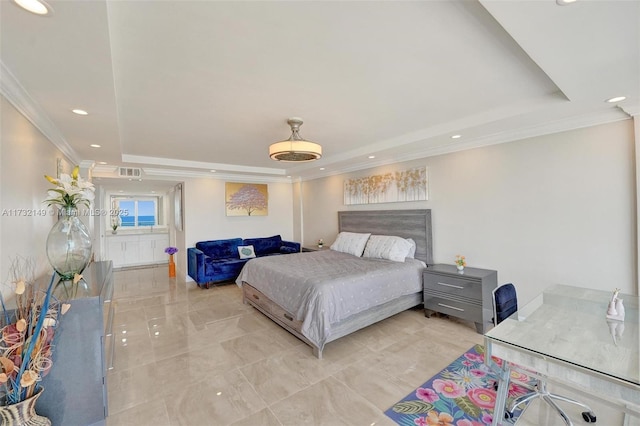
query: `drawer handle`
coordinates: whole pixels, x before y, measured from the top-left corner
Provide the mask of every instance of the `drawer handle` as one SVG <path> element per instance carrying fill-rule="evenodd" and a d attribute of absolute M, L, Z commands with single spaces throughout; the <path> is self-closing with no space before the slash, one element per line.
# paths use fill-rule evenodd
<path fill-rule="evenodd" d="M 254 294 L 253 293 L 253 298 L 257 300 L 259 300 L 259 296 L 258 296 Z"/>
<path fill-rule="evenodd" d="M 439 282 L 436 284 L 444 286 L 451 287 L 459 289 L 464 289 L 464 286 L 460 286 L 446 283 Z"/>
<path fill-rule="evenodd" d="M 453 309 L 455 310 L 464 312 L 464 309 L 448 305 L 440 303 L 438 303 L 439 306 L 448 308 Z"/>
<path fill-rule="evenodd" d="M 285 312 L 284 317 L 290 321 L 293 321 L 293 317 L 290 315 L 286 313 Z"/>

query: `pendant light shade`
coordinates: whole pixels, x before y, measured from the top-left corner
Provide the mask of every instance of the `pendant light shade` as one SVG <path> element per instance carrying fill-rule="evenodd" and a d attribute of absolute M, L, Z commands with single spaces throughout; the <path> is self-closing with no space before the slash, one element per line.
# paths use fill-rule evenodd
<path fill-rule="evenodd" d="M 322 157 L 322 146 L 313 142 L 307 141 L 300 137 L 299 133 L 299 129 L 303 122 L 301 118 L 293 117 L 288 119 L 287 123 L 290 125 L 292 133 L 289 139 L 271 144 L 269 150 L 270 158 L 277 161 L 292 162 L 306 162 L 316 160 Z"/>

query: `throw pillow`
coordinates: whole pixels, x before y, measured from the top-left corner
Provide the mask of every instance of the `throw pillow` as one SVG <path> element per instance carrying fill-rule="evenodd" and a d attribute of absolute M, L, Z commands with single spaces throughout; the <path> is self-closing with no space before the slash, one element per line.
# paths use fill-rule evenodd
<path fill-rule="evenodd" d="M 385 259 L 400 262 L 404 262 L 411 248 L 411 244 L 406 239 L 396 236 L 372 235 L 367 242 L 364 252 L 363 257 Z"/>
<path fill-rule="evenodd" d="M 256 256 L 253 245 L 249 245 L 245 246 L 238 246 L 238 251 L 240 259 L 242 259 L 255 258 Z"/>
<path fill-rule="evenodd" d="M 330 246 L 331 250 L 347 253 L 359 257 L 361 257 L 368 239 L 371 234 L 369 233 L 362 233 L 340 232 L 334 243 Z"/>
<path fill-rule="evenodd" d="M 411 246 L 411 247 L 407 256 L 408 257 L 413 259 L 415 258 L 416 244 L 414 240 L 410 238 L 409 238 L 405 240 L 407 240 Z"/>

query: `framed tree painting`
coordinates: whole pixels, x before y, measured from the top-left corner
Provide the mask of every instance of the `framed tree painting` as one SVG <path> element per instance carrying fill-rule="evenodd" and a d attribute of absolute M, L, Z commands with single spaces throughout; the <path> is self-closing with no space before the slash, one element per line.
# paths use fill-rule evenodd
<path fill-rule="evenodd" d="M 225 182 L 225 207 L 227 216 L 268 216 L 268 184 L 257 184 L 241 183 Z"/>

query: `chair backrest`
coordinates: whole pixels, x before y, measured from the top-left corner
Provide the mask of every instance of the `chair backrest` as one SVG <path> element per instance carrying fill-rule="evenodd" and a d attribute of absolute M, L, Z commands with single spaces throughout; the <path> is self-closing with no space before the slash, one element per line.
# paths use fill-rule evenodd
<path fill-rule="evenodd" d="M 497 325 L 510 316 L 518 310 L 516 287 L 511 283 L 507 283 L 498 287 L 492 291 L 493 297 L 494 319 L 494 324 Z"/>

